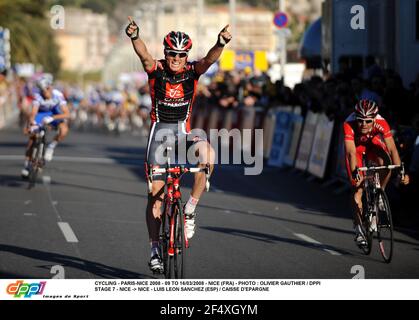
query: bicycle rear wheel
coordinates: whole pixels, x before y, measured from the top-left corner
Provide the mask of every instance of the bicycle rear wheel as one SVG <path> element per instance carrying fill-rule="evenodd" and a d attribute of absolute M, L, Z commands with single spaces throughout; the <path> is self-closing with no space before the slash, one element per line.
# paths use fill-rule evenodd
<path fill-rule="evenodd" d="M 170 252 L 169 257 L 169 279 L 172 276 L 177 279 L 181 279 L 185 277 L 185 242 L 184 235 L 185 237 L 184 228 L 184 216 L 181 203 L 179 202 L 173 206 L 172 219 L 174 219 L 172 223 L 174 224 L 174 243 L 173 248 L 169 248 Z"/>
<path fill-rule="evenodd" d="M 393 255 L 394 246 L 393 231 L 393 225 L 392 216 L 388 199 L 384 191 L 379 189 L 376 197 L 377 205 L 377 237 L 378 239 L 380 252 L 383 258 L 386 263 L 390 263 L 392 259 Z M 382 201 L 379 200 L 382 199 Z"/>

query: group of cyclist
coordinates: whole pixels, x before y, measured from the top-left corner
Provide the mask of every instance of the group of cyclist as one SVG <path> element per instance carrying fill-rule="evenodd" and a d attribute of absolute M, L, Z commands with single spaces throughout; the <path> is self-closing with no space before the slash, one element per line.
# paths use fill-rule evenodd
<path fill-rule="evenodd" d="M 163 142 L 156 138 L 160 132 L 165 130 L 173 133 L 177 142 L 191 135 L 191 126 L 190 121 L 199 77 L 207 71 L 209 67 L 219 59 L 224 47 L 232 38 L 227 26 L 221 30 L 215 44 L 201 60 L 188 62 L 188 54 L 192 47 L 192 39 L 184 32 L 170 32 L 163 39 L 164 59 L 156 60 L 150 54 L 141 38 L 139 26 L 129 17 L 129 23 L 125 30 L 148 76 L 149 90 L 144 91 L 145 96 L 149 92 L 149 97 L 144 103 L 145 107 L 139 114 L 144 121 L 148 113 L 151 121 L 148 138 L 146 158 L 147 166 L 159 167 L 166 164 L 155 156 Z M 58 131 L 51 143 L 47 146 L 44 157 L 46 161 L 51 161 L 55 148 L 68 134 L 72 110 L 83 110 L 85 100 L 90 105 L 98 121 L 105 121 L 104 112 L 108 109 L 108 118 L 125 116 L 119 108 L 124 101 L 138 106 L 139 101 L 128 92 L 121 93 L 110 90 L 106 92 L 93 88 L 88 92 L 87 97 L 79 90 L 74 90 L 66 101 L 64 93 L 53 87 L 53 78 L 46 73 L 35 82 L 38 90 L 35 94 L 29 94 L 26 103 L 31 106 L 24 132 L 29 136 L 22 176 L 26 178 L 29 174 L 32 146 L 36 129 L 42 126 L 48 126 Z M 362 98 L 356 105 L 354 111 L 346 120 L 343 125 L 348 178 L 353 188 L 352 197 L 354 213 L 355 240 L 359 246 L 365 243 L 365 236 L 361 227 L 362 209 L 363 176 L 357 169 L 363 166 L 363 156 L 379 165 L 400 164 L 400 158 L 388 122 L 379 114 L 377 102 Z M 154 272 L 161 272 L 163 268 L 159 243 L 159 232 L 161 220 L 161 208 L 164 194 L 165 180 L 164 175 L 156 175 L 153 180 L 151 191 L 148 195 L 146 219 L 150 243 L 150 256 L 149 267 Z M 196 208 L 205 188 L 205 173 L 197 173 L 191 193 L 184 207 L 186 235 L 189 239 L 194 235 L 195 229 Z M 204 137 L 192 136 L 187 145 L 198 157 L 200 166 L 209 165 L 212 172 L 215 154 L 211 146 Z M 380 175 L 382 186 L 386 186 L 390 178 L 390 172 L 386 171 Z M 409 184 L 409 175 L 400 176 L 402 184 Z M 126 107 L 122 110 L 131 110 Z"/>
<path fill-rule="evenodd" d="M 70 113 L 69 124 L 70 127 L 78 130 L 91 130 L 105 132 L 112 132 L 117 134 L 125 132 L 130 132 L 136 135 L 144 135 L 147 133 L 150 123 L 148 116 L 151 110 L 151 100 L 148 87 L 145 83 L 119 85 L 89 85 L 85 91 L 77 86 L 69 85 L 57 82 L 53 87 L 61 92 L 67 102 Z M 26 123 L 31 111 L 31 105 L 35 94 L 41 90 L 37 84 L 42 76 L 35 76 L 34 79 L 23 80 L 18 86 L 18 105 L 20 112 L 20 126 Z"/>

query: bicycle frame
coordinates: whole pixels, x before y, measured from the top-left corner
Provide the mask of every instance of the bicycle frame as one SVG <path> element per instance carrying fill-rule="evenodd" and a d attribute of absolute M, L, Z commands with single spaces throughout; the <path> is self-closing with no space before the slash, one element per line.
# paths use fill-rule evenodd
<path fill-rule="evenodd" d="M 199 167 L 193 168 L 189 168 L 180 165 L 170 166 L 170 157 L 165 168 L 146 166 L 149 193 L 152 193 L 153 174 L 166 174 L 166 186 L 164 202 L 164 212 L 161 220 L 162 222 L 160 237 L 165 276 L 171 278 L 171 266 L 174 265 L 174 275 L 178 278 L 178 272 L 177 259 L 180 259 L 181 266 L 180 269 L 180 275 L 183 279 L 185 270 L 183 248 L 189 248 L 189 243 L 184 226 L 185 220 L 182 205 L 182 196 L 180 188 L 180 181 L 184 173 L 196 173 L 205 172 L 206 176 L 206 190 L 209 191 L 210 183 L 209 184 L 210 166 L 207 164 L 205 168 Z M 168 256 L 171 259 L 168 261 Z"/>
<path fill-rule="evenodd" d="M 205 172 L 206 176 L 206 190 L 209 191 L 210 184 L 209 181 L 209 164 L 204 168 L 188 168 L 184 166 L 178 166 L 170 167 L 168 163 L 167 168 L 157 168 L 149 167 L 148 174 L 148 182 L 149 192 L 151 192 L 152 186 L 152 176 L 157 173 L 163 173 L 167 174 L 166 183 L 165 208 L 164 214 L 168 217 L 172 217 L 172 212 L 170 212 L 174 206 L 174 205 L 178 205 L 180 208 L 182 196 L 180 188 L 180 181 L 183 174 L 188 173 L 194 173 Z M 169 254 L 173 255 L 174 247 L 173 249 L 174 239 L 174 219 L 170 219 L 170 227 L 171 225 L 170 234 L 170 239 Z M 189 242 L 185 234 L 184 236 L 185 242 L 185 247 L 188 248 L 189 246 Z"/>
<path fill-rule="evenodd" d="M 29 177 L 29 188 L 31 188 L 35 185 L 37 177 L 38 171 L 43 168 L 45 164 L 44 160 L 44 156 L 46 141 L 46 134 L 47 130 L 44 126 L 40 126 L 35 134 L 35 138 L 32 146 L 31 147 L 31 161 Z"/>
<path fill-rule="evenodd" d="M 365 254 L 370 254 L 373 240 L 373 233 L 376 232 L 379 245 L 380 252 L 385 262 L 390 264 L 393 254 L 393 225 L 391 211 L 386 193 L 385 192 L 381 185 L 379 171 L 386 170 L 400 169 L 402 177 L 404 176 L 404 166 L 403 163 L 400 165 L 394 165 L 374 167 L 363 167 L 358 169 L 359 172 L 365 172 L 365 177 L 363 182 L 364 188 L 364 192 L 366 199 L 366 210 L 364 210 L 363 224 L 367 245 L 359 247 L 364 251 Z M 374 228 L 372 221 L 375 216 L 375 224 Z M 388 236 L 386 230 L 387 230 L 389 234 Z"/>

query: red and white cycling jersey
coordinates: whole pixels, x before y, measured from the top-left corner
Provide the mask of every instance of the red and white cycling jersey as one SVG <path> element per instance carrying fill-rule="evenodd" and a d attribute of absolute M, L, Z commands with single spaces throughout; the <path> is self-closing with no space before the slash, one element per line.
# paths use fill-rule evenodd
<path fill-rule="evenodd" d="M 355 113 L 353 113 L 344 121 L 344 141 L 354 141 L 356 146 L 361 145 L 366 145 L 370 143 L 375 139 L 380 138 L 380 140 L 392 137 L 391 129 L 387 122 L 382 116 L 378 115 L 377 116 L 374 122 L 372 130 L 366 135 L 362 135 L 358 129 L 358 125 L 356 119 Z"/>
<path fill-rule="evenodd" d="M 352 113 L 345 121 L 343 125 L 344 133 L 344 141 L 354 141 L 356 148 L 357 165 L 362 168 L 363 164 L 363 156 L 365 155 L 367 160 L 378 164 L 378 157 L 388 156 L 389 152 L 384 140 L 384 139 L 392 137 L 390 126 L 382 116 L 378 115 L 375 119 L 372 130 L 366 134 L 362 134 L 358 128 L 355 113 Z M 346 164 L 348 176 L 351 177 L 351 171 L 349 162 L 346 156 Z M 354 186 L 356 181 L 351 181 Z"/>
<path fill-rule="evenodd" d="M 165 60 L 159 60 L 164 69 L 157 68 L 157 61 L 148 73 L 150 92 L 152 103 L 151 118 L 152 122 L 174 123 L 181 122 L 185 123 L 187 132 L 190 132 L 190 122 L 191 114 L 196 92 L 196 88 L 200 75 L 195 70 L 195 63 L 187 63 L 183 71 L 175 74 L 171 73 L 168 68 Z"/>

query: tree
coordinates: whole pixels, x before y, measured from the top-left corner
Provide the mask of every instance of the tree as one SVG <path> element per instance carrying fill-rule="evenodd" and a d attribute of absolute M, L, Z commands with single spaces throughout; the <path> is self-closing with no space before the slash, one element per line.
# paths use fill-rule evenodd
<path fill-rule="evenodd" d="M 45 15 L 48 9 L 49 1 L 39 0 L 0 0 L 0 19 L 2 27 L 8 28 L 10 31 L 11 53 L 12 63 L 17 63 L 28 62 L 42 65 L 46 71 L 56 74 L 60 68 L 60 59 L 58 53 L 58 48 L 53 39 L 53 34 L 48 21 Z"/>

